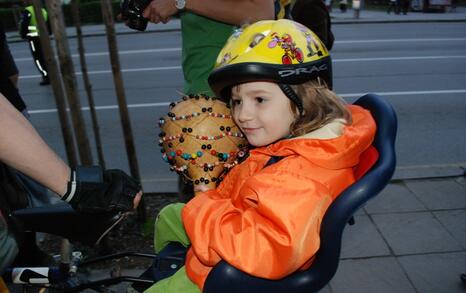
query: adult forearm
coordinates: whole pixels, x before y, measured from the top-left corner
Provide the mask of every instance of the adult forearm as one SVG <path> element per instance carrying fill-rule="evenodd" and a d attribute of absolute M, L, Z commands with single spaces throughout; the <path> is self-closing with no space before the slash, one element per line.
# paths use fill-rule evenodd
<path fill-rule="evenodd" d="M 267 19 L 274 19 L 274 5 L 272 0 L 192 0 L 186 0 L 186 9 L 200 15 L 204 16 L 223 22 L 235 25 L 241 25 Z"/>
<path fill-rule="evenodd" d="M 14 168 L 33 178 L 58 194 L 63 195 L 66 191 L 67 185 L 70 175 L 70 169 L 53 151 L 42 139 L 29 122 L 8 102 L 4 96 L 0 94 L 0 160 Z"/>

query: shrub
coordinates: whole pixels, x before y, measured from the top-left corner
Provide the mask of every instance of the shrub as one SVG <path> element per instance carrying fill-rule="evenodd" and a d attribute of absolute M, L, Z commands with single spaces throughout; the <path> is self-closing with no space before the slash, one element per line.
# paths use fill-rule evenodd
<path fill-rule="evenodd" d="M 101 6 L 100 1 L 92 0 L 81 0 L 79 5 L 80 11 L 81 24 L 95 24 L 102 23 L 102 17 Z M 16 30 L 19 19 L 21 8 L 0 8 L 0 18 L 6 30 Z M 62 6 L 62 8 L 65 20 L 65 24 L 69 26 L 73 25 L 73 20 L 71 12 L 71 5 L 67 4 Z M 117 14 L 119 13 L 119 9 L 120 1 L 112 1 L 112 6 L 115 19 Z"/>

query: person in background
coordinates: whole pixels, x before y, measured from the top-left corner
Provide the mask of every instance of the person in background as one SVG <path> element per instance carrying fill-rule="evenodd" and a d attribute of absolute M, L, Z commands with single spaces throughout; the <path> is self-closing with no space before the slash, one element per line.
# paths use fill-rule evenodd
<path fill-rule="evenodd" d="M 393 11 L 395 14 L 399 14 L 399 8 L 397 4 L 398 4 L 398 1 L 396 0 L 389 0 L 389 5 L 387 10 L 387 14 L 389 14 Z"/>
<path fill-rule="evenodd" d="M 410 0 L 400 0 L 401 4 L 401 10 L 404 15 L 407 15 L 408 12 L 411 4 Z"/>
<path fill-rule="evenodd" d="M 456 12 L 457 4 L 458 4 L 458 0 L 451 0 L 451 4 L 449 12 Z M 465 273 L 465 277 L 466 279 L 466 275 Z"/>
<path fill-rule="evenodd" d="M 26 106 L 23 100 L 20 96 L 17 87 L 19 75 L 19 72 L 12 56 L 7 42 L 6 36 L 3 25 L 0 21 L 0 90 L 13 105 L 21 112 L 25 110 Z"/>
<path fill-rule="evenodd" d="M 348 4 L 348 1 L 346 0 L 340 0 L 339 3 L 340 12 L 342 13 L 346 13 Z"/>
<path fill-rule="evenodd" d="M 275 10 L 275 19 L 290 19 L 291 8 L 293 3 L 292 2 L 294 1 L 290 0 L 274 0 Z"/>
<path fill-rule="evenodd" d="M 47 66 L 44 58 L 41 44 L 39 34 L 39 30 L 34 8 L 30 0 L 25 0 L 25 4 L 26 6 L 21 15 L 20 22 L 20 35 L 23 39 L 27 40 L 33 57 L 34 63 L 42 77 L 42 82 L 41 80 L 40 85 L 46 85 L 50 84 L 49 75 L 48 76 Z M 50 25 L 48 21 L 48 15 L 46 9 L 42 7 L 42 14 L 47 24 L 47 28 L 49 35 L 51 31 Z"/>
<path fill-rule="evenodd" d="M 16 88 L 17 86 L 19 76 L 19 72 L 14 61 L 9 48 L 7 41 L 5 32 L 4 27 L 2 22 L 0 22 L 0 77 L 7 77 Z"/>

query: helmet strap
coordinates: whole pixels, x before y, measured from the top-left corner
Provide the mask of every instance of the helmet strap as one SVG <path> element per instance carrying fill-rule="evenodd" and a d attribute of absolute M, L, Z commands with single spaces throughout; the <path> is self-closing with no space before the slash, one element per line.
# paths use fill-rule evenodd
<path fill-rule="evenodd" d="M 294 102 L 297 107 L 298 107 L 300 117 L 301 116 L 303 116 L 304 110 L 302 100 L 296 93 L 289 85 L 285 84 L 278 83 L 278 85 L 285 95 L 293 102 Z"/>

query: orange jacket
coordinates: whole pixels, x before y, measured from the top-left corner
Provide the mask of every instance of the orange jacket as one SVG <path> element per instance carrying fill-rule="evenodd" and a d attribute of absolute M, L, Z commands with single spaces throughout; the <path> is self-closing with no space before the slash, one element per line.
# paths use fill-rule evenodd
<path fill-rule="evenodd" d="M 353 119 L 352 125 L 344 126 L 342 135 L 331 139 L 312 139 L 304 137 L 283 140 L 271 145 L 251 150 L 250 155 L 244 162 L 232 169 L 217 188 L 197 195 L 183 208 L 182 217 L 185 229 L 192 245 L 188 252 L 186 260 L 186 271 L 190 279 L 202 289 L 206 278 L 211 269 L 222 259 L 240 270 L 255 276 L 270 279 L 279 279 L 297 270 L 308 266 L 319 247 L 319 236 L 320 224 L 325 211 L 338 194 L 355 181 L 352 168 L 358 164 L 360 154 L 371 145 L 375 132 L 375 123 L 368 111 L 356 106 L 349 106 Z M 285 158 L 276 163 L 264 168 L 271 156 L 280 156 Z"/>

